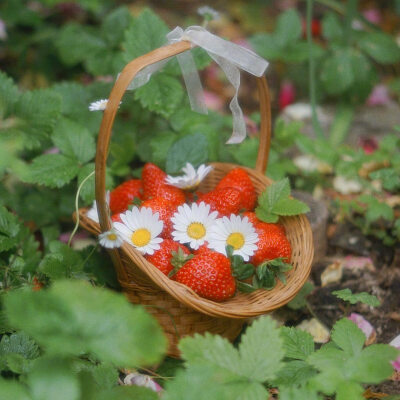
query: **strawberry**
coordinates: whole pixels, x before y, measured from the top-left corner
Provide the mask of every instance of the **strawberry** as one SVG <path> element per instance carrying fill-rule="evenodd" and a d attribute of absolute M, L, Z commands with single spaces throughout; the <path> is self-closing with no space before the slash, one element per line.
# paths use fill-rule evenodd
<path fill-rule="evenodd" d="M 112 214 L 115 214 L 123 212 L 127 210 L 129 205 L 133 202 L 134 198 L 136 197 L 140 199 L 142 195 L 142 184 L 140 180 L 136 179 L 133 179 L 123 183 L 115 188 L 110 194 L 110 202 L 109 206 Z"/>
<path fill-rule="evenodd" d="M 242 196 L 242 204 L 241 208 L 248 210 L 253 210 L 256 204 L 257 196 L 255 191 L 254 186 L 249 176 L 245 170 L 241 168 L 234 168 L 219 182 L 216 188 L 218 189 L 221 188 L 231 187 L 236 189 L 240 191 Z"/>
<path fill-rule="evenodd" d="M 175 206 L 179 206 L 185 202 L 185 196 L 184 192 L 180 189 L 176 187 L 169 185 L 165 183 L 167 174 L 154 164 L 150 163 L 146 163 L 143 168 L 142 172 L 143 192 L 143 198 L 145 200 L 157 197 L 163 197 Z"/>
<path fill-rule="evenodd" d="M 270 260 L 281 257 L 284 261 L 289 262 L 291 257 L 291 246 L 289 241 L 283 232 L 281 226 L 277 224 L 260 223 L 255 226 L 259 239 L 257 243 L 258 248 L 257 250 L 250 260 L 251 264 L 258 265 L 266 260 Z"/>
<path fill-rule="evenodd" d="M 199 197 L 197 204 L 204 202 L 210 205 L 210 211 L 218 211 L 220 217 L 224 216 L 228 216 L 232 214 L 238 214 L 241 208 L 242 201 L 241 192 L 234 188 L 227 187 L 225 188 L 216 188 L 212 191 L 205 194 Z"/>
<path fill-rule="evenodd" d="M 275 225 L 284 235 L 285 233 L 285 229 L 283 226 L 283 225 L 278 224 L 274 224 L 266 223 L 258 219 L 255 212 L 247 211 L 242 214 L 243 217 L 247 217 L 248 219 L 253 225 L 255 227 L 259 224 L 266 227 L 271 225 Z"/>
<path fill-rule="evenodd" d="M 121 213 L 116 213 L 118 214 L 114 214 L 111 216 L 111 220 L 114 222 L 119 222 L 123 223 L 122 222 L 121 216 L 120 218 Z"/>
<path fill-rule="evenodd" d="M 171 262 L 174 256 L 173 252 L 177 252 L 180 248 L 185 255 L 190 255 L 190 251 L 184 246 L 176 242 L 171 239 L 164 239 L 160 245 L 160 249 L 154 252 L 153 255 L 145 254 L 145 258 L 167 276 L 172 271 L 174 267 Z"/>
<path fill-rule="evenodd" d="M 230 260 L 222 254 L 209 250 L 195 256 L 184 264 L 172 278 L 189 287 L 202 297 L 216 301 L 223 301 L 233 296 L 236 289 L 236 284 L 231 272 L 231 267 Z"/>
<path fill-rule="evenodd" d="M 199 249 L 193 251 L 193 254 L 197 255 L 208 251 L 211 250 L 208 247 L 208 243 L 207 241 L 202 245 L 198 248 Z"/>
<path fill-rule="evenodd" d="M 160 197 L 156 197 L 142 202 L 141 207 L 146 207 L 151 209 L 154 213 L 159 212 L 159 219 L 163 221 L 164 225 L 161 237 L 167 238 L 171 238 L 171 234 L 173 229 L 173 224 L 171 218 L 176 211 L 176 207 L 172 205 L 169 201 L 164 198 Z"/>
<path fill-rule="evenodd" d="M 150 163 L 146 163 L 143 168 L 142 172 L 143 196 L 144 199 L 148 199 L 157 196 L 157 192 L 160 187 L 166 185 L 165 183 L 167 174 L 154 164 Z"/>

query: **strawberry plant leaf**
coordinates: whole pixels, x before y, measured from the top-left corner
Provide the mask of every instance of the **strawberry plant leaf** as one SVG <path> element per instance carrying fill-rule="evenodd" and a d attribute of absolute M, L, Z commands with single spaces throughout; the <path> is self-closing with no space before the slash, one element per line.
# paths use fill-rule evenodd
<path fill-rule="evenodd" d="M 123 44 L 126 63 L 157 48 L 162 46 L 167 42 L 166 35 L 169 30 L 165 22 L 149 9 L 145 9 L 136 17 L 125 33 L 125 40 Z"/>
<path fill-rule="evenodd" d="M 273 381 L 273 385 L 281 386 L 280 388 L 287 386 L 299 385 L 307 381 L 317 373 L 315 369 L 306 362 L 301 360 L 294 360 L 285 363 L 283 367 L 278 371 L 277 378 Z"/>
<path fill-rule="evenodd" d="M 307 281 L 297 294 L 295 298 L 288 303 L 287 306 L 292 309 L 297 310 L 307 305 L 306 297 L 313 291 L 315 287 L 312 282 L 308 281 Z"/>
<path fill-rule="evenodd" d="M 314 352 L 314 344 L 313 337 L 308 333 L 304 331 L 294 328 L 285 327 L 281 327 L 280 334 L 283 340 L 283 344 L 285 351 L 285 357 L 301 360 L 306 360 L 308 356 Z"/>
<path fill-rule="evenodd" d="M 59 188 L 65 185 L 75 178 L 79 170 L 79 167 L 74 159 L 58 154 L 45 154 L 35 158 L 32 163 L 29 170 L 20 178 L 27 183 L 35 183 L 47 186 L 53 188 Z"/>
<path fill-rule="evenodd" d="M 272 207 L 272 212 L 278 215 L 287 216 L 302 214 L 310 211 L 309 207 L 301 201 L 296 199 L 286 198 L 288 199 L 282 199 Z"/>
<path fill-rule="evenodd" d="M 56 281 L 50 289 L 33 292 L 29 290 L 19 290 L 9 293 L 6 297 L 4 303 L 8 319 L 13 326 L 23 330 L 35 340 L 38 344 L 46 347 L 47 354 L 68 355 L 79 355 L 86 353 L 119 366 L 130 367 L 159 362 L 165 350 L 166 340 L 157 322 L 139 306 L 133 307 L 124 296 L 98 287 L 93 287 L 89 284 L 81 281 Z"/>
<path fill-rule="evenodd" d="M 347 288 L 341 290 L 333 291 L 332 294 L 341 299 L 350 302 L 351 304 L 355 304 L 358 302 L 360 302 L 374 307 L 378 307 L 380 304 L 380 302 L 376 296 L 365 293 L 367 292 L 355 293 L 353 294 L 351 290 Z"/>
<path fill-rule="evenodd" d="M 359 46 L 372 58 L 376 61 L 383 64 L 389 64 L 394 63 L 400 61 L 400 49 L 395 40 L 389 35 L 382 32 L 364 32 L 361 36 L 358 42 Z"/>
<path fill-rule="evenodd" d="M 6 251 L 12 248 L 17 244 L 17 240 L 18 234 L 20 230 L 20 225 L 16 216 L 7 211 L 5 207 L 1 206 L 0 209 L 0 251 Z"/>
<path fill-rule="evenodd" d="M 345 353 L 351 356 L 354 355 L 358 355 L 361 351 L 364 345 L 366 339 L 365 334 L 361 331 L 356 324 L 347 318 L 344 318 L 335 323 L 331 335 L 333 342 L 346 352 Z"/>
<path fill-rule="evenodd" d="M 321 398 L 318 394 L 316 390 L 306 387 L 282 387 L 279 391 L 279 396 L 280 400 L 321 400 Z"/>
<path fill-rule="evenodd" d="M 238 281 L 237 280 L 236 285 L 238 290 L 244 293 L 249 293 L 253 292 L 258 288 L 250 284 L 244 282 Z"/>
<path fill-rule="evenodd" d="M 168 117 L 177 109 L 181 102 L 183 97 L 183 91 L 181 83 L 176 78 L 163 74 L 157 74 L 151 77 L 148 83 L 134 91 L 134 95 L 135 99 L 139 100 L 142 106 L 166 118 Z"/>
<path fill-rule="evenodd" d="M 208 157 L 208 142 L 205 136 L 200 133 L 194 133 L 183 137 L 174 143 L 168 150 L 166 162 L 166 172 L 169 174 L 178 174 L 188 161 L 195 167 L 207 161 Z"/>
<path fill-rule="evenodd" d="M 271 184 L 264 191 L 259 197 L 258 201 L 260 206 L 268 211 L 272 211 L 272 208 L 281 200 L 288 197 L 290 194 L 290 186 L 288 178 L 285 178 L 281 180 Z"/>
<path fill-rule="evenodd" d="M 279 216 L 270 212 L 263 208 L 259 206 L 257 206 L 255 210 L 255 211 L 257 218 L 261 220 L 262 221 L 269 223 L 274 223 L 278 222 L 279 218 Z"/>
<path fill-rule="evenodd" d="M 3 400 L 32 400 L 32 399 L 27 390 L 26 386 L 19 382 L 15 380 L 0 378 L 0 398 Z"/>
<path fill-rule="evenodd" d="M 69 157 L 74 158 L 81 163 L 85 163 L 91 160 L 95 154 L 95 145 L 94 138 L 84 126 L 78 124 L 73 121 L 63 117 L 58 123 L 56 128 L 54 130 L 52 137 L 53 142 L 61 151 L 65 155 Z"/>
<path fill-rule="evenodd" d="M 11 78 L 7 76 L 4 72 L 0 71 L 0 91 L 2 95 L 0 99 L 0 121 L 6 118 L 13 113 L 15 103 L 18 101 L 20 95 L 17 87 Z M 2 130 L 2 126 L 0 124 L 0 131 Z"/>

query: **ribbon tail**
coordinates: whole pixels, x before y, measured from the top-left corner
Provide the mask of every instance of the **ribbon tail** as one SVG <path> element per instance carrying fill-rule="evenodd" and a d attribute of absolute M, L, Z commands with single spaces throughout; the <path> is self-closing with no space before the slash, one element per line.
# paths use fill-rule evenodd
<path fill-rule="evenodd" d="M 224 72 L 227 78 L 234 87 L 235 89 L 235 94 L 231 101 L 229 106 L 232 113 L 233 119 L 233 132 L 231 136 L 226 143 L 231 144 L 241 143 L 245 139 L 246 135 L 246 126 L 244 118 L 243 113 L 239 104 L 238 99 L 238 93 L 240 85 L 240 73 L 239 69 L 230 62 L 223 58 L 213 53 L 209 52 L 209 55 L 214 59 Z"/>
<path fill-rule="evenodd" d="M 202 86 L 196 66 L 192 55 L 190 51 L 177 55 L 178 62 L 180 66 L 183 77 L 187 91 L 191 108 L 194 111 L 203 114 L 208 114 L 207 108 L 205 102 L 203 90 Z"/>

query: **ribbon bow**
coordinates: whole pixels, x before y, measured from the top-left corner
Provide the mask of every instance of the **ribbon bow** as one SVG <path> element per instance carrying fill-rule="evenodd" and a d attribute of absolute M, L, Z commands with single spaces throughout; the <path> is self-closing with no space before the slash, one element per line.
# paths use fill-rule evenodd
<path fill-rule="evenodd" d="M 169 43 L 174 43 L 182 40 L 186 40 L 204 49 L 210 56 L 222 69 L 225 73 L 227 78 L 235 89 L 235 94 L 231 101 L 229 106 L 233 117 L 233 132 L 227 143 L 239 143 L 243 141 L 246 136 L 246 127 L 242 111 L 238 102 L 238 93 L 240 85 L 240 69 L 244 70 L 253 75 L 260 77 L 264 74 L 268 64 L 268 62 L 250 50 L 228 41 L 208 32 L 205 28 L 198 26 L 192 26 L 184 30 L 180 27 L 177 27 L 166 35 Z M 192 110 L 200 113 L 207 114 L 207 110 L 204 99 L 203 90 L 195 63 L 192 55 L 189 51 L 177 55 L 178 62 L 180 66 L 188 94 Z M 166 59 L 146 67 L 137 74 L 128 87 L 128 89 L 135 89 L 146 84 L 149 80 L 152 74 L 162 68 L 170 59 Z"/>

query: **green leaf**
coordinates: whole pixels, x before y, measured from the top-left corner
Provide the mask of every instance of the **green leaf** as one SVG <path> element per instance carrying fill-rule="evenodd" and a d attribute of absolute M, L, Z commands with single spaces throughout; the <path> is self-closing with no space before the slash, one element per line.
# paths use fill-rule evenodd
<path fill-rule="evenodd" d="M 295 199 L 288 198 L 286 199 L 282 199 L 272 207 L 272 212 L 278 215 L 286 216 L 290 216 L 295 215 L 306 213 L 310 211 L 309 207 L 303 202 L 299 200 Z"/>
<path fill-rule="evenodd" d="M 367 292 L 355 293 L 353 294 L 351 290 L 347 288 L 341 290 L 333 291 L 332 294 L 341 299 L 350 302 L 351 304 L 355 304 L 359 302 L 375 307 L 379 306 L 380 302 L 376 296 L 365 293 Z"/>
<path fill-rule="evenodd" d="M 65 185 L 75 178 L 79 170 L 76 160 L 70 158 L 59 154 L 45 154 L 35 158 L 32 163 L 29 170 L 25 176 L 21 177 L 23 181 L 30 183 L 34 183 L 43 185 L 54 188 L 59 188 Z"/>
<path fill-rule="evenodd" d="M 18 101 L 20 95 L 17 87 L 14 83 L 12 79 L 7 76 L 3 71 L 0 71 L 0 92 L 3 94 L 0 98 L 0 120 L 2 120 L 6 117 L 13 113 L 15 103 Z M 0 124 L 0 132 L 2 128 L 2 124 Z"/>
<path fill-rule="evenodd" d="M 80 396 L 80 391 L 79 382 L 76 375 L 73 373 L 67 360 L 63 360 L 59 358 L 44 357 L 36 360 L 30 373 L 28 374 L 27 381 L 31 391 L 33 399 L 42 400 L 52 400 L 56 399 L 63 400 L 79 400 Z"/>
<path fill-rule="evenodd" d="M 82 281 L 56 281 L 50 289 L 33 292 L 29 290 L 20 290 L 9 293 L 5 299 L 4 303 L 7 315 L 11 324 L 17 328 L 22 329 L 41 345 L 45 346 L 48 354 L 65 355 L 88 353 L 106 362 L 110 362 L 122 367 L 133 367 L 138 365 L 151 364 L 159 361 L 165 349 L 166 341 L 156 321 L 140 307 L 130 305 L 124 296 L 102 288 L 94 287 Z"/>
<path fill-rule="evenodd" d="M 281 49 L 288 45 L 298 40 L 301 36 L 302 31 L 301 20 L 298 12 L 294 9 L 290 9 L 279 15 L 277 22 L 277 26 L 273 36 L 275 42 Z"/>
<path fill-rule="evenodd" d="M 364 389 L 360 384 L 353 382 L 343 382 L 338 386 L 335 399 L 338 400 L 346 400 L 350 399 L 355 400 L 364 400 L 364 395 L 363 397 Z"/>
<path fill-rule="evenodd" d="M 349 49 L 339 49 L 330 56 L 326 58 L 322 65 L 320 78 L 323 85 L 328 94 L 338 94 L 344 92 L 353 82 L 355 78 L 355 74 L 353 73 L 352 62 L 352 55 Z"/>
<path fill-rule="evenodd" d="M 183 97 L 183 91 L 181 83 L 176 78 L 163 74 L 157 74 L 152 76 L 149 82 L 143 86 L 135 90 L 134 93 L 135 99 L 139 100 L 143 107 L 149 109 L 149 110 L 161 115 L 166 118 L 170 116 L 179 106 Z"/>
<path fill-rule="evenodd" d="M 255 166 L 259 144 L 258 138 L 246 138 L 243 142 L 237 145 L 230 146 L 229 149 L 235 160 L 240 164 L 246 166 L 250 168 L 254 168 Z"/>
<path fill-rule="evenodd" d="M 281 387 L 284 386 L 289 386 L 298 385 L 308 381 L 311 377 L 315 376 L 317 372 L 314 368 L 304 361 L 298 360 L 293 360 L 284 364 L 282 368 L 278 371 L 276 379 L 272 383 L 274 386 L 277 385 Z"/>
<path fill-rule="evenodd" d="M 17 245 L 18 241 L 17 242 L 17 237 L 20 230 L 20 225 L 16 216 L 7 211 L 5 207 L 1 206 L 0 209 L 0 252 L 9 250 L 10 249 Z"/>
<path fill-rule="evenodd" d="M 322 398 L 316 393 L 318 392 L 314 390 L 306 387 L 281 387 L 283 388 L 279 388 L 279 399 L 282 400 L 319 400 Z"/>
<path fill-rule="evenodd" d="M 373 179 L 377 179 L 382 180 L 383 185 L 384 189 L 388 190 L 389 191 L 394 192 L 395 190 L 400 188 L 400 178 L 398 172 L 393 168 L 384 168 L 377 171 L 375 171 L 369 174 L 369 176 Z"/>
<path fill-rule="evenodd" d="M 85 127 L 65 118 L 62 118 L 57 125 L 52 136 L 53 143 L 62 151 L 60 152 L 69 157 L 74 158 L 81 163 L 85 163 L 91 160 L 95 154 L 95 143 L 93 137 Z"/>
<path fill-rule="evenodd" d="M 259 220 L 269 223 L 276 223 L 280 217 L 277 215 L 267 211 L 263 208 L 259 206 L 257 206 L 255 210 L 256 215 Z"/>
<path fill-rule="evenodd" d="M 156 164 L 161 166 L 165 164 L 167 157 L 167 152 L 166 150 L 170 148 L 175 141 L 177 141 L 177 135 L 171 132 L 167 132 L 160 134 L 158 134 L 154 137 L 150 139 L 150 145 L 152 152 L 152 161 Z"/>
<path fill-rule="evenodd" d="M 21 356 L 25 359 L 34 359 L 39 356 L 39 349 L 36 343 L 31 339 L 23 332 L 19 332 L 9 335 L 11 336 L 5 335 L 3 336 L 0 343 L 0 360 L 10 354 L 17 354 Z"/>
<path fill-rule="evenodd" d="M 322 34 L 325 39 L 332 41 L 337 41 L 343 38 L 343 29 L 342 25 L 337 16 L 337 15 L 331 12 L 327 12 L 323 18 L 322 23 Z"/>
<path fill-rule="evenodd" d="M 102 390 L 97 393 L 94 398 L 89 400 L 159 400 L 159 397 L 157 393 L 145 387 L 133 386 L 118 386 L 113 388 L 106 391 Z"/>
<path fill-rule="evenodd" d="M 206 137 L 200 133 L 194 133 L 183 137 L 174 143 L 168 150 L 166 162 L 166 172 L 169 174 L 179 173 L 188 161 L 195 167 L 207 161 L 208 157 L 208 143 Z"/>
<path fill-rule="evenodd" d="M 302 331 L 298 329 L 286 327 L 281 327 L 281 335 L 283 342 L 286 357 L 301 360 L 306 360 L 308 356 L 314 352 L 314 343 L 313 338 L 308 332 Z"/>
<path fill-rule="evenodd" d="M 3 400 L 32 400 L 27 391 L 26 387 L 22 384 L 14 380 L 8 379 L 0 378 L 0 398 Z"/>
<path fill-rule="evenodd" d="M 400 48 L 397 44 L 395 40 L 389 35 L 382 32 L 366 32 L 358 39 L 358 44 L 361 48 L 364 51 L 372 58 L 379 63 L 384 64 L 390 64 L 395 63 L 400 61 Z"/>
<path fill-rule="evenodd" d="M 139 14 L 139 15 L 130 26 L 125 33 L 125 40 L 123 44 L 125 51 L 125 59 L 127 62 L 162 46 L 167 43 L 166 36 L 169 30 L 166 24 L 154 13 L 150 9 L 146 9 Z M 154 76 L 150 79 L 153 80 Z"/>
<path fill-rule="evenodd" d="M 275 205 L 277 203 L 290 195 L 290 186 L 288 178 L 285 178 L 281 180 L 271 184 L 265 190 L 259 197 L 258 201 L 261 206 L 268 211 L 272 211 L 272 209 Z"/>
<path fill-rule="evenodd" d="M 336 322 L 331 333 L 331 337 L 334 343 L 344 350 L 345 353 L 349 355 L 358 355 L 361 351 L 363 347 L 364 343 L 366 339 L 365 335 L 361 329 L 353 322 L 346 318 L 344 318 Z"/>
<path fill-rule="evenodd" d="M 290 301 L 287 305 L 290 308 L 296 310 L 300 309 L 306 306 L 307 302 L 306 299 L 309 294 L 313 291 L 315 287 L 312 282 L 309 281 L 308 280 L 300 290 L 294 299 Z"/>
<path fill-rule="evenodd" d="M 361 354 L 356 358 L 350 360 L 346 373 L 359 382 L 373 384 L 377 384 L 390 377 L 393 373 L 393 367 L 390 362 L 396 359 L 399 354 L 398 350 L 392 346 L 381 344 L 375 344 L 369 346 L 362 350 Z"/>
<path fill-rule="evenodd" d="M 240 359 L 240 369 L 241 375 L 261 383 L 275 378 L 277 372 L 282 365 L 282 360 L 284 356 L 284 351 L 283 342 L 278 329 L 274 320 L 268 317 L 261 317 L 253 322 L 242 337 L 239 347 Z"/>
<path fill-rule="evenodd" d="M 115 9 L 105 16 L 101 26 L 101 30 L 105 38 L 110 45 L 118 46 L 124 39 L 124 35 L 126 30 L 132 23 L 133 19 L 128 7 L 122 6 Z"/>

